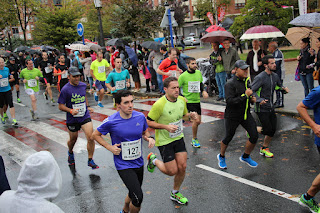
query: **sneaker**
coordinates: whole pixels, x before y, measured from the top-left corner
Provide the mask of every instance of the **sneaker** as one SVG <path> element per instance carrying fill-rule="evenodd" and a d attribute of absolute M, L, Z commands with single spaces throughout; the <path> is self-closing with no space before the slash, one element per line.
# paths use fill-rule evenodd
<path fill-rule="evenodd" d="M 186 204 L 188 203 L 188 199 L 185 197 L 179 192 L 178 192 L 174 194 L 171 192 L 171 194 L 170 199 L 175 201 L 179 203 L 180 204 Z"/>
<path fill-rule="evenodd" d="M 8 118 L 9 120 L 7 113 L 3 113 L 3 118 L 7 120 Z"/>
<path fill-rule="evenodd" d="M 52 104 L 55 103 L 54 99 L 51 99 L 51 102 Z"/>
<path fill-rule="evenodd" d="M 97 103 L 98 101 L 98 96 L 96 92 L 94 94 L 94 98 Z"/>
<path fill-rule="evenodd" d="M 153 164 L 153 160 L 157 158 L 156 157 L 154 153 L 150 152 L 147 157 L 148 162 L 147 167 L 148 171 L 151 173 L 153 173 L 156 166 Z"/>
<path fill-rule="evenodd" d="M 102 108 L 104 107 L 102 103 L 98 103 L 98 106 Z"/>
<path fill-rule="evenodd" d="M 88 161 L 88 166 L 89 166 L 93 169 L 98 169 L 99 167 L 100 166 L 96 165 L 94 161 L 93 162 L 93 158 L 92 160 Z"/>
<path fill-rule="evenodd" d="M 312 198 L 310 200 L 306 200 L 304 197 L 304 195 L 301 195 L 299 202 L 300 205 L 306 207 L 308 207 L 311 212 L 317 213 L 320 209 L 317 202 Z"/>
<path fill-rule="evenodd" d="M 192 146 L 196 148 L 200 148 L 201 146 L 198 140 L 199 139 L 192 139 L 192 143 L 191 141 Z"/>
<path fill-rule="evenodd" d="M 75 163 L 74 157 L 74 153 L 70 153 L 68 150 L 68 161 L 69 165 L 74 165 Z"/>
<path fill-rule="evenodd" d="M 269 150 L 269 148 L 262 149 L 262 146 L 260 149 L 260 155 L 264 156 L 268 158 L 272 158 L 274 156 L 273 153 L 272 154 Z"/>
<path fill-rule="evenodd" d="M 241 162 L 246 163 L 251 167 L 255 168 L 256 167 L 258 166 L 258 163 L 252 160 L 250 156 L 248 158 L 244 158 L 241 156 L 240 155 L 239 159 Z"/>
<path fill-rule="evenodd" d="M 18 126 L 17 120 L 15 119 L 12 120 L 12 125 L 14 126 Z"/>
<path fill-rule="evenodd" d="M 215 100 L 218 101 L 222 101 L 224 99 L 221 97 L 219 97 Z"/>
<path fill-rule="evenodd" d="M 44 92 L 43 91 L 43 95 L 46 100 L 48 100 L 48 97 L 46 93 Z"/>
<path fill-rule="evenodd" d="M 2 124 L 5 124 L 5 118 L 3 117 L 1 117 L 1 120 Z"/>
<path fill-rule="evenodd" d="M 20 98 L 17 98 L 17 102 L 20 103 L 21 103 L 21 102 Z"/>
<path fill-rule="evenodd" d="M 227 169 L 227 166 L 225 160 L 225 156 L 223 159 L 220 155 L 219 153 L 217 156 L 219 168 L 223 169 Z"/>
<path fill-rule="evenodd" d="M 35 114 L 33 110 L 30 110 L 31 116 L 33 121 L 37 119 L 36 118 Z"/>

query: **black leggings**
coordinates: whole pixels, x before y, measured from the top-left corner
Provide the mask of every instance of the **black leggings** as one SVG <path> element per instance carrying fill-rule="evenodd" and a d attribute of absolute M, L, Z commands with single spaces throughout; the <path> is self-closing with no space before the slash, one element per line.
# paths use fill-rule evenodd
<path fill-rule="evenodd" d="M 262 131 L 261 133 L 268 136 L 273 137 L 276 131 L 277 122 L 277 118 L 275 112 L 273 111 L 271 112 L 257 112 L 257 114 L 259 118 L 260 122 L 262 126 Z"/>
<path fill-rule="evenodd" d="M 122 180 L 128 189 L 129 190 L 129 194 L 128 195 L 131 200 L 132 204 L 136 207 L 140 207 L 143 199 L 143 193 L 141 187 L 143 180 L 144 166 L 143 166 L 139 168 L 133 168 L 122 170 L 118 170 L 118 172 Z"/>
<path fill-rule="evenodd" d="M 225 118 L 225 125 L 226 133 L 225 138 L 221 141 L 227 146 L 232 139 L 235 133 L 238 126 L 240 125 L 248 132 L 249 136 L 249 140 L 252 144 L 256 144 L 258 139 L 258 135 L 257 128 L 255 121 L 250 113 L 248 113 L 247 116 L 247 120 L 239 119 Z"/>

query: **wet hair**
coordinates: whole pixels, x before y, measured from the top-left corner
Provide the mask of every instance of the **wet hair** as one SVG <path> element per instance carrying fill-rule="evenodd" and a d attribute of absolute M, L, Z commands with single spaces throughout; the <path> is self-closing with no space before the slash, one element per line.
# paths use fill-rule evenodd
<path fill-rule="evenodd" d="M 176 53 L 178 53 L 178 49 L 173 47 L 171 47 L 170 49 L 169 47 L 168 54 L 171 54 L 173 52 L 171 51 L 176 51 Z"/>
<path fill-rule="evenodd" d="M 310 44 L 310 38 L 308 36 L 307 38 L 303 38 L 302 41 L 303 42 L 309 44 Z"/>
<path fill-rule="evenodd" d="M 140 60 L 138 62 L 139 65 L 144 65 L 144 61 Z"/>
<path fill-rule="evenodd" d="M 116 59 L 121 59 L 122 60 L 120 56 L 116 56 L 118 57 L 115 57 L 114 61 L 116 61 Z"/>
<path fill-rule="evenodd" d="M 31 59 L 27 59 L 25 62 L 26 66 L 27 65 L 29 61 L 33 61 Z"/>
<path fill-rule="evenodd" d="M 122 97 L 127 97 L 133 94 L 129 91 L 127 90 L 120 90 L 116 92 L 115 95 L 115 102 L 116 104 L 120 104 L 121 102 Z"/>
<path fill-rule="evenodd" d="M 169 77 L 165 79 L 163 83 L 163 87 L 168 88 L 170 83 L 170 82 L 174 81 L 178 81 L 179 80 L 175 77 Z"/>
<path fill-rule="evenodd" d="M 186 59 L 186 63 L 189 64 L 191 63 L 189 62 L 196 60 L 195 58 L 191 57 L 190 57 Z"/>
<path fill-rule="evenodd" d="M 265 66 L 266 65 L 269 63 L 269 59 L 274 59 L 274 56 L 270 55 L 267 55 L 262 58 L 262 62 Z"/>
<path fill-rule="evenodd" d="M 111 49 L 115 51 L 116 50 L 115 47 L 112 46 Z"/>
<path fill-rule="evenodd" d="M 231 41 L 227 38 L 222 41 L 224 42 L 225 41 L 229 41 L 229 42 Z"/>
<path fill-rule="evenodd" d="M 84 52 L 85 58 L 91 57 L 90 53 L 89 52 L 85 52 L 85 54 Z"/>
<path fill-rule="evenodd" d="M 60 58 L 62 56 L 66 57 L 65 56 L 64 54 L 61 54 L 57 57 Z"/>
<path fill-rule="evenodd" d="M 105 55 L 101 52 L 99 52 L 98 51 L 97 56 L 102 55 L 103 56 Z"/>
<path fill-rule="evenodd" d="M 161 46 L 160 49 L 160 50 L 167 51 L 167 48 L 165 46 Z"/>

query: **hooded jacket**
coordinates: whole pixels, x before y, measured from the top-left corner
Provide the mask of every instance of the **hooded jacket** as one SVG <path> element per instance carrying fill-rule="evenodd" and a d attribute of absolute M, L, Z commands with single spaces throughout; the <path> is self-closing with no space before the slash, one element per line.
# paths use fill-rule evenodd
<path fill-rule="evenodd" d="M 60 170 L 57 163 L 51 153 L 45 151 L 41 151 L 29 156 L 24 163 L 21 169 L 17 180 L 18 182 L 18 189 L 15 191 L 12 190 L 4 192 L 0 197 L 0 213 L 38 213 L 42 212 L 51 213 L 62 213 L 63 211 L 57 206 L 49 201 L 57 197 L 60 191 L 62 184 L 62 179 Z"/>

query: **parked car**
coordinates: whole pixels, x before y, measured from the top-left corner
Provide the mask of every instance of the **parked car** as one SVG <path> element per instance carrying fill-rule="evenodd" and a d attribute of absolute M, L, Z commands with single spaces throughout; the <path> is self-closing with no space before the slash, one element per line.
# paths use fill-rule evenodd
<path fill-rule="evenodd" d="M 187 46 L 191 46 L 200 44 L 200 39 L 196 37 L 190 36 L 191 37 L 186 37 L 184 40 L 185 45 Z"/>

